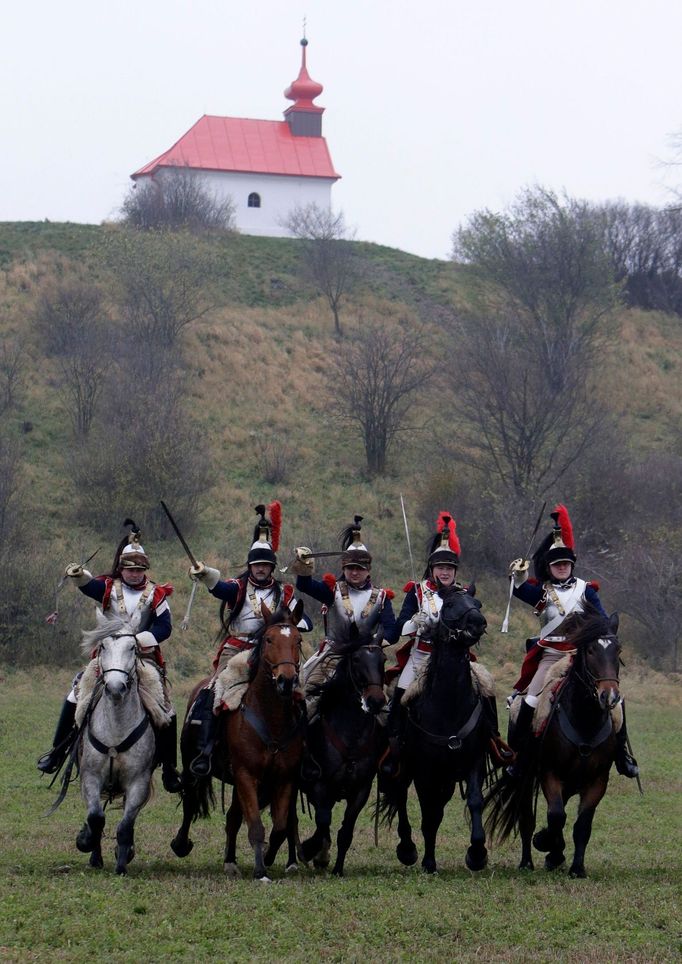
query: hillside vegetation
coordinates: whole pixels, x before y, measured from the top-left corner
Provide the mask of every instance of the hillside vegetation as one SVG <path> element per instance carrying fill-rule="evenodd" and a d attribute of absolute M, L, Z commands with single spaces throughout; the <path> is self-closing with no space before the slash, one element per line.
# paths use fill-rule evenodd
<path fill-rule="evenodd" d="M 443 334 L 445 324 L 467 300 L 468 271 L 449 262 L 431 261 L 375 245 L 357 244 L 356 257 L 366 268 L 344 311 L 346 339 L 335 339 L 328 305 L 303 278 L 300 241 L 229 235 L 195 240 L 212 265 L 206 295 L 212 307 L 179 333 L 170 364 L 142 408 L 131 413 L 129 425 L 139 422 L 148 437 L 171 410 L 188 432 L 183 457 L 202 451 L 197 512 L 188 512 L 185 533 L 196 555 L 226 572 L 240 571 L 250 541 L 256 503 L 279 498 L 283 504 L 282 563 L 296 544 L 335 549 L 337 532 L 360 512 L 379 582 L 400 591 L 411 574 L 400 506 L 402 492 L 410 521 L 417 576 L 438 508 L 449 508 L 456 518 L 463 549 L 462 578 L 477 577 L 491 627 L 481 658 L 512 674 L 533 618 L 516 607 L 509 638 L 497 634 L 506 601 L 505 573 L 470 569 L 466 557 L 479 522 L 447 502 L 460 468 L 443 458 L 442 438 L 456 439 L 459 428 L 448 386 L 457 382 L 457 354 Z M 60 616 L 54 629 L 40 622 L 54 607 L 53 589 L 65 564 L 103 547 L 93 566 L 104 572 L 110 563 L 125 513 L 139 521 L 156 576 L 176 584 L 174 611 L 178 622 L 189 595 L 186 557 L 157 520 L 140 513 L 141 482 L 135 479 L 116 501 L 107 527 L 97 523 L 97 509 L 106 514 L 107 491 L 84 493 L 85 464 L 115 436 L 106 409 L 96 414 L 87 439 L 74 437 L 61 360 L 46 348 L 45 330 L 36 324 L 36 306 L 46 290 L 67 277 L 98 285 L 103 293 L 110 335 L 101 348 L 110 368 L 132 366 L 120 354 L 116 335 L 126 323 L 117 307 L 117 280 L 106 254 L 121 228 L 68 224 L 0 224 L 0 335 L 6 363 L 10 349 L 19 354 L 21 373 L 15 398 L 3 414 L 5 446 L 14 446 L 16 470 L 2 481 L 18 491 L 5 505 L 22 524 L 14 534 L 25 582 L 14 584 L 12 606 L 4 595 L 2 659 L 19 664 L 42 659 L 77 664 L 77 626 L 90 620 L 90 611 L 66 588 L 59 600 Z M 645 467 L 650 458 L 679 451 L 682 416 L 682 325 L 676 316 L 620 308 L 613 321 L 615 332 L 599 359 L 599 405 L 607 403 L 618 416 L 630 461 Z M 328 392 L 330 364 L 353 336 L 379 318 L 400 340 L 415 335 L 414 353 L 434 360 L 437 370 L 428 390 L 414 400 L 409 426 L 389 455 L 389 470 L 383 477 L 367 478 L 361 438 L 349 424 L 338 421 L 338 405 Z M 188 633 L 176 632 L 168 649 L 173 671 L 192 675 L 206 666 L 217 624 L 217 603 L 200 590 Z M 554 495 L 571 505 L 578 492 L 561 490 Z M 122 382 L 117 405 L 127 404 L 130 389 Z M 151 502 L 169 496 L 157 480 Z M 7 622 L 22 626 L 25 634 L 10 631 Z M 589 524 L 578 516 L 578 532 Z M 609 586 L 601 594 L 609 606 Z"/>

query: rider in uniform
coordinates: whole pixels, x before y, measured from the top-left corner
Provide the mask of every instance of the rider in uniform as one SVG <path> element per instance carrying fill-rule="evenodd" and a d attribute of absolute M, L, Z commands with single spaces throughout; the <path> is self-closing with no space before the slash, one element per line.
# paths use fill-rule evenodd
<path fill-rule="evenodd" d="M 510 576 L 513 581 L 513 595 L 532 606 L 540 621 L 541 631 L 539 637 L 531 641 L 522 668 L 521 675 L 514 688 L 513 698 L 525 691 L 512 736 L 512 745 L 520 756 L 508 771 L 511 777 L 517 776 L 521 770 L 530 739 L 533 716 L 551 666 L 571 651 L 571 644 L 567 642 L 563 630 L 564 619 L 573 613 L 583 613 L 585 605 L 593 606 L 603 617 L 607 616 L 598 595 L 599 583 L 586 581 L 575 576 L 574 570 L 576 559 L 572 526 L 566 506 L 558 504 L 551 514 L 555 525 L 533 556 L 535 577 L 528 578 L 529 560 L 517 559 L 510 564 Z M 618 773 L 630 778 L 636 777 L 640 770 L 627 748 L 627 734 L 623 707 L 623 724 L 617 735 L 615 763 Z"/>
<path fill-rule="evenodd" d="M 433 639 L 439 622 L 445 594 L 450 591 L 466 592 L 467 588 L 456 581 L 461 549 L 454 518 L 447 512 L 440 512 L 437 520 L 436 531 L 430 542 L 426 566 L 422 580 L 416 583 L 411 581 L 404 588 L 406 595 L 397 620 L 401 636 L 408 638 L 398 652 L 398 665 L 401 670 L 392 698 L 387 725 L 389 740 L 389 752 L 382 763 L 381 770 L 386 776 L 394 776 L 398 773 L 402 730 L 401 700 L 406 690 L 426 668 L 433 648 Z M 484 713 L 489 724 L 491 736 L 498 747 L 498 753 L 504 755 L 508 750 L 499 737 L 495 696 L 481 696 Z"/>
<path fill-rule="evenodd" d="M 130 534 L 124 538 L 117 549 L 110 575 L 95 577 L 79 564 L 70 564 L 66 569 L 66 576 L 86 596 L 97 601 L 105 617 L 122 618 L 128 622 L 136 637 L 140 657 L 155 667 L 161 678 L 165 709 L 171 713 L 169 725 L 156 729 L 157 754 L 162 767 L 162 783 L 168 792 L 175 793 L 183 789 L 177 770 L 177 720 L 171 704 L 164 661 L 160 646 L 170 635 L 172 630 L 171 614 L 168 599 L 174 590 L 170 584 L 157 584 L 148 578 L 149 558 L 140 543 L 140 530 L 131 519 L 123 524 L 132 526 Z M 55 773 L 61 766 L 73 742 L 80 673 L 76 678 L 62 708 L 51 750 L 38 759 L 38 769 L 46 773 Z"/>
<path fill-rule="evenodd" d="M 335 648 L 337 641 L 347 640 L 351 624 L 368 621 L 377 616 L 377 636 L 388 646 L 398 639 L 398 630 L 391 602 L 394 594 L 391 590 L 373 586 L 371 579 L 372 556 L 361 537 L 362 516 L 355 515 L 353 523 L 346 527 L 341 534 L 341 575 L 337 577 L 328 573 L 320 580 L 313 579 L 314 561 L 310 556 L 311 549 L 302 546 L 296 550 L 296 561 L 290 569 L 297 574 L 296 586 L 298 590 L 323 604 L 325 636 L 316 652 L 304 664 L 302 673 L 305 689 L 308 720 L 311 725 L 316 721 L 321 687 L 335 672 L 340 655 Z"/>
<path fill-rule="evenodd" d="M 208 686 L 199 693 L 190 712 L 191 721 L 199 727 L 197 741 L 199 753 L 190 765 L 190 769 L 196 776 L 207 776 L 210 772 L 212 750 L 217 728 L 217 717 L 220 707 L 214 707 L 214 682 L 235 655 L 254 648 L 264 624 L 261 608 L 263 602 L 272 614 L 281 606 L 294 610 L 297 602 L 291 585 L 282 583 L 274 578 L 281 526 L 281 504 L 274 500 L 267 508 L 262 504 L 254 507 L 260 518 L 255 526 L 252 545 L 248 553 L 246 569 L 237 577 L 223 580 L 219 571 L 200 562 L 189 570 L 190 578 L 204 584 L 210 593 L 220 601 L 221 641 L 213 663 L 214 673 Z M 306 632 L 312 630 L 312 622 L 304 614 L 298 625 L 299 630 Z"/>

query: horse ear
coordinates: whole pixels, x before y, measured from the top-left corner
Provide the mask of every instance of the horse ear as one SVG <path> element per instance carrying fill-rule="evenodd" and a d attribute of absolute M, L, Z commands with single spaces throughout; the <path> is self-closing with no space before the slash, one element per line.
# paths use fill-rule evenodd
<path fill-rule="evenodd" d="M 467 588 L 466 592 L 471 596 L 474 597 L 476 594 L 476 587 L 475 582 L 472 582 Z"/>
<path fill-rule="evenodd" d="M 271 618 L 272 613 L 264 601 L 261 601 L 261 613 L 264 621 L 267 626 Z"/>
<path fill-rule="evenodd" d="M 304 604 L 303 600 L 299 599 L 297 602 L 292 612 L 291 610 L 291 616 L 292 622 L 297 626 L 303 616 Z"/>
<path fill-rule="evenodd" d="M 615 635 L 617 634 L 619 626 L 619 615 L 616 610 L 609 618 L 609 627 L 612 633 Z"/>

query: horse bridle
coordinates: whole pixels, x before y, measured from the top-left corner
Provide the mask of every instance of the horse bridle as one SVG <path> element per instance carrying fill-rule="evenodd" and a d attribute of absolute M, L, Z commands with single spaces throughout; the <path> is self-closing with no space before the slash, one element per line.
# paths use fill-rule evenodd
<path fill-rule="evenodd" d="M 289 665 L 294 667 L 297 675 L 299 674 L 300 668 L 300 657 L 297 661 L 291 660 L 281 660 L 274 663 L 268 659 L 264 651 L 260 657 L 270 670 L 273 682 L 276 682 L 275 670 L 279 667 Z M 300 638 L 297 645 L 299 654 L 301 653 L 302 641 Z M 263 643 L 267 643 L 266 634 L 264 634 Z"/>
<path fill-rule="evenodd" d="M 115 667 L 106 669 L 102 669 L 101 664 L 101 642 L 98 653 L 98 669 L 101 676 L 106 678 L 106 674 L 112 672 L 117 672 L 126 676 L 128 685 L 135 673 L 137 661 L 137 649 L 135 663 L 132 670 L 127 670 Z M 137 646 L 137 635 L 134 633 L 117 633 L 105 638 L 118 639 L 128 637 L 134 638 Z"/>
<path fill-rule="evenodd" d="M 353 673 L 352 657 L 354 653 L 361 649 L 368 649 L 366 650 L 377 649 L 382 651 L 383 647 L 376 643 L 371 643 L 356 647 L 349 655 L 348 674 L 356 694 L 363 700 L 363 689 L 357 682 Z"/>
<path fill-rule="evenodd" d="M 612 677 L 598 677 L 591 673 L 586 664 L 584 655 L 581 651 L 581 659 L 583 676 L 576 666 L 574 670 L 574 674 L 579 681 L 583 684 L 588 691 L 598 699 L 598 694 L 597 687 L 600 682 L 614 682 L 619 685 L 619 675 Z M 613 641 L 618 645 L 618 640 L 616 634 L 602 634 L 598 638 Z"/>

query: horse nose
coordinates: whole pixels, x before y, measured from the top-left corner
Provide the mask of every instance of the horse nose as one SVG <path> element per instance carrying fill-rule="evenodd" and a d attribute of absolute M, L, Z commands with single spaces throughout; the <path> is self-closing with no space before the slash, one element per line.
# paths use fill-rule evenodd
<path fill-rule="evenodd" d="M 600 691 L 599 698 L 600 705 L 605 709 L 611 709 L 617 705 L 620 700 L 620 694 L 618 688 L 613 686 L 605 688 Z"/>
<path fill-rule="evenodd" d="M 127 682 L 123 679 L 108 678 L 106 682 L 105 687 L 107 692 L 114 702 L 118 702 L 122 700 L 127 690 Z"/>
<path fill-rule="evenodd" d="M 279 695 L 287 698 L 292 694 L 294 687 L 298 682 L 298 675 L 290 676 L 280 673 L 277 677 L 276 684 L 276 688 Z"/>
<path fill-rule="evenodd" d="M 381 711 L 386 704 L 386 697 L 382 690 L 373 690 L 366 695 L 366 702 L 371 713 L 375 714 Z"/>

